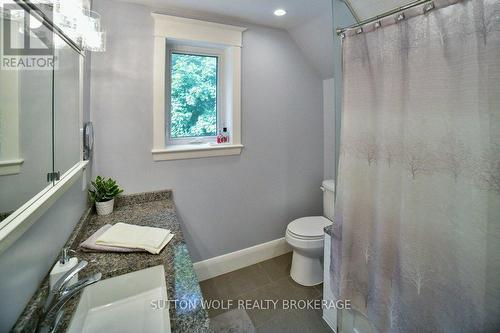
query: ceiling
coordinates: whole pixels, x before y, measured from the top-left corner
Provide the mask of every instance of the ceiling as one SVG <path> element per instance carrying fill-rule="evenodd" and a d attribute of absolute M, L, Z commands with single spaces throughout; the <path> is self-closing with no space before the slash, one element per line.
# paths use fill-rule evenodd
<path fill-rule="evenodd" d="M 398 7 L 405 5 L 415 0 L 348 0 L 361 20 L 367 19 Z"/>
<path fill-rule="evenodd" d="M 165 10 L 176 15 L 189 15 L 193 12 L 203 12 L 212 16 L 215 20 L 219 19 L 232 20 L 236 22 L 245 22 L 277 28 L 289 29 L 305 23 L 323 14 L 328 13 L 331 9 L 331 0 L 117 0 L 120 1 L 144 5 L 161 10 Z M 405 5 L 414 0 L 346 0 L 349 1 L 357 14 L 362 20 L 379 14 L 397 7 Z M 273 16 L 273 11 L 278 8 L 282 8 L 287 10 L 287 15 L 280 17 Z"/>
<path fill-rule="evenodd" d="M 147 6 L 171 15 L 195 18 L 201 18 L 210 21 L 232 24 L 249 23 L 288 30 L 291 36 L 322 79 L 333 77 L 333 43 L 332 20 L 332 0 L 115 0 Z M 379 14 L 383 12 L 408 3 L 413 0 L 345 0 L 350 2 L 360 18 L 365 19 Z M 280 17 L 273 16 L 273 11 L 278 8 L 282 8 L 287 11 L 287 15 Z M 341 6 L 342 13 L 337 14 L 350 16 L 346 7 Z"/>
<path fill-rule="evenodd" d="M 145 5 L 160 10 L 165 10 L 175 15 L 190 15 L 189 11 L 203 12 L 209 14 L 215 19 L 223 19 L 267 26 L 277 28 L 288 29 L 304 23 L 330 10 L 331 6 L 331 0 L 118 0 L 121 1 Z M 273 11 L 278 8 L 282 8 L 287 11 L 287 15 L 280 17 L 273 16 Z"/>

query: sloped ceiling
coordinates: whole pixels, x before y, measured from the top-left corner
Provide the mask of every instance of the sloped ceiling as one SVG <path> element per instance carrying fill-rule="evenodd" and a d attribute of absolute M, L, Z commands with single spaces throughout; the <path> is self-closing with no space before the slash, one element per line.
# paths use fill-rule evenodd
<path fill-rule="evenodd" d="M 322 79 L 333 78 L 334 59 L 333 38 L 333 28 L 331 3 L 325 4 L 325 13 L 288 29 L 291 36 Z M 356 13 L 361 20 L 369 18 L 409 3 L 414 0 L 349 0 Z"/>
<path fill-rule="evenodd" d="M 169 14 L 188 17 L 203 17 L 208 20 L 230 23 L 246 23 L 262 25 L 275 28 L 286 29 L 320 77 L 324 79 L 333 77 L 333 46 L 332 1 L 344 1 L 342 0 L 115 0 L 143 5 L 159 10 L 163 10 Z M 406 4 L 414 0 L 345 0 L 350 2 L 356 13 L 362 20 Z M 273 11 L 278 8 L 287 9 L 287 15 L 280 17 L 273 16 Z"/>
<path fill-rule="evenodd" d="M 378 15 L 382 13 L 393 9 L 399 7 L 403 6 L 413 1 L 414 0 L 348 0 L 351 4 L 356 13 L 360 18 L 362 20 Z"/>
<path fill-rule="evenodd" d="M 202 18 L 211 21 L 233 24 L 249 23 L 287 30 L 306 58 L 317 73 L 320 78 L 325 79 L 333 76 L 333 40 L 331 0 L 115 0 L 147 6 L 172 15 L 187 17 Z M 278 8 L 282 8 L 287 11 L 287 15 L 280 17 L 273 16 L 273 11 Z"/>
<path fill-rule="evenodd" d="M 288 29 L 288 31 L 292 38 L 302 51 L 305 56 L 321 78 L 325 79 L 333 77 L 334 60 L 333 57 L 334 53 L 333 46 L 333 25 L 331 11 L 319 16 L 301 25 Z"/>

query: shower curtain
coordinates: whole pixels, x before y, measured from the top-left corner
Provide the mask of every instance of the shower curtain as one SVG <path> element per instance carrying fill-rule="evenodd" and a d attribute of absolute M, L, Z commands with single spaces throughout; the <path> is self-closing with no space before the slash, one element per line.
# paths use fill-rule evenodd
<path fill-rule="evenodd" d="M 373 329 L 380 332 L 500 332 L 500 0 L 437 1 L 434 8 L 425 13 L 423 5 L 405 13 L 406 17 L 400 21 L 392 17 L 383 20 L 381 27 L 365 26 L 362 31 L 348 30 L 343 40 L 344 86 L 339 173 L 335 223 L 332 239 L 331 273 L 334 293 L 339 299 L 349 299 L 355 309 L 368 317 Z"/>

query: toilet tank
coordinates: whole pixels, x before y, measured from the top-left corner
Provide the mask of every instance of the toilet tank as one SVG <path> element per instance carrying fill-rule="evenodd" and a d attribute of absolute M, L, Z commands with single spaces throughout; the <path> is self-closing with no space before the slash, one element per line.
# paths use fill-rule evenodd
<path fill-rule="evenodd" d="M 335 189 L 335 184 L 334 180 L 330 179 L 329 180 L 325 180 L 322 182 L 322 186 L 321 188 L 323 192 L 323 215 L 330 220 L 333 221 L 334 217 L 334 207 L 335 195 L 334 197 Z"/>

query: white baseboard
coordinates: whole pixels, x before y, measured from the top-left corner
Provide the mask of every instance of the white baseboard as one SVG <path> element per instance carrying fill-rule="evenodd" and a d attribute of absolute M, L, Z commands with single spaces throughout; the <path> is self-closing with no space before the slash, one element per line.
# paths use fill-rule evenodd
<path fill-rule="evenodd" d="M 286 243 L 285 238 L 282 238 L 260 244 L 254 246 L 230 253 L 198 262 L 194 263 L 194 269 L 198 277 L 199 282 L 205 280 L 245 267 L 282 255 L 291 251 L 290 246 Z"/>

